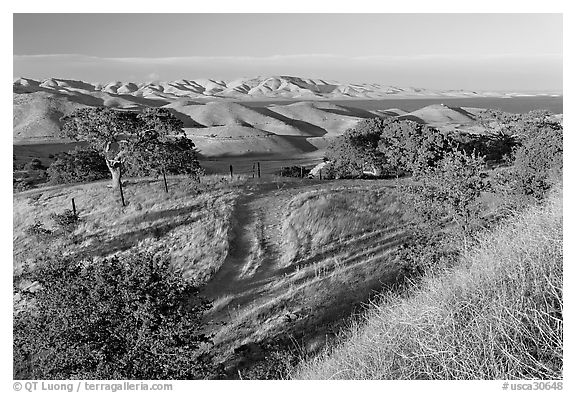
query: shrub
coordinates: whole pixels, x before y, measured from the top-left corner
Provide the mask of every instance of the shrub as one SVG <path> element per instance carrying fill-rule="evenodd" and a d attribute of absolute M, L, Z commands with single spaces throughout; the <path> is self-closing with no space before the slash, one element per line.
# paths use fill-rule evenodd
<path fill-rule="evenodd" d="M 480 194 L 488 189 L 487 175 L 485 171 L 485 163 L 483 158 L 457 150 L 452 150 L 440 161 L 436 167 L 428 170 L 418 178 L 417 184 L 405 186 L 401 188 L 406 197 L 405 201 L 408 208 L 414 211 L 415 215 L 420 221 L 420 225 L 430 227 L 430 233 L 436 232 L 438 227 L 442 225 L 442 220 L 447 217 L 456 224 L 460 232 L 464 235 L 468 235 L 474 231 L 474 224 L 479 220 L 481 209 L 477 202 Z"/>
<path fill-rule="evenodd" d="M 299 358 L 295 352 L 296 351 L 271 347 L 273 348 L 266 348 L 266 353 L 263 359 L 255 362 L 248 367 L 239 371 L 239 375 L 242 379 L 253 380 L 278 380 L 287 379 L 291 370 L 294 368 Z"/>
<path fill-rule="evenodd" d="M 19 278 L 28 282 L 37 282 L 41 287 L 33 292 L 19 291 L 27 307 L 14 314 L 14 379 L 184 379 L 207 378 L 216 375 L 218 369 L 206 358 L 200 356 L 199 348 L 210 341 L 200 330 L 202 313 L 210 306 L 198 296 L 198 290 L 185 280 L 180 273 L 172 268 L 168 260 L 144 253 L 107 258 L 97 263 L 80 260 L 76 257 L 64 255 L 49 255 L 37 261 L 34 270 L 27 266 Z"/>
<path fill-rule="evenodd" d="M 50 184 L 61 184 L 83 182 L 88 182 L 108 178 L 109 176 L 109 171 L 103 157 L 96 151 L 92 149 L 78 148 L 68 153 L 61 153 L 57 155 L 57 159 L 50 166 L 47 170 Z"/>
<path fill-rule="evenodd" d="M 563 140 L 562 129 L 550 125 L 546 125 L 537 132 L 532 132 L 530 137 L 525 138 L 521 146 L 516 149 L 514 156 L 514 174 L 518 179 L 520 191 L 524 194 L 532 196 L 538 199 L 542 199 L 558 178 L 561 178 L 563 163 Z"/>
<path fill-rule="evenodd" d="M 378 148 L 383 154 L 390 170 L 398 175 L 405 173 L 419 173 L 432 167 L 441 159 L 449 148 L 449 141 L 441 132 L 434 128 L 411 121 L 405 120 L 396 120 L 388 122 L 384 128 L 379 141 Z"/>
<path fill-rule="evenodd" d="M 21 178 L 15 179 L 17 178 L 13 179 L 13 190 L 16 192 L 20 192 L 28 190 L 34 188 L 34 184 L 32 180 L 23 178 Z"/>
<path fill-rule="evenodd" d="M 476 155 L 469 155 L 459 150 L 451 150 L 433 169 L 428 169 L 418 177 L 416 183 L 401 186 L 400 190 L 407 211 L 411 212 L 413 218 L 410 240 L 403 246 L 398 255 L 409 273 L 421 274 L 433 267 L 451 265 L 458 255 L 459 242 L 466 244 L 467 240 L 479 227 L 482 211 L 479 200 L 482 191 L 486 191 L 489 185 L 486 179 L 484 160 Z M 447 233 L 446 224 L 452 222 L 456 227 Z"/>
<path fill-rule="evenodd" d="M 381 176 L 402 175 L 406 173 L 417 173 L 432 166 L 443 157 L 444 153 L 449 149 L 449 140 L 439 131 L 431 127 L 407 120 L 377 118 L 362 121 L 354 128 L 347 131 L 328 147 L 326 158 L 331 161 L 330 176 L 338 178 L 355 177 L 362 177 L 365 170 L 373 171 Z"/>
<path fill-rule="evenodd" d="M 53 235 L 52 231 L 44 227 L 44 226 L 40 221 L 36 221 L 35 223 L 27 227 L 24 231 L 26 235 L 33 237 L 38 240 L 44 240 L 48 239 Z"/>
<path fill-rule="evenodd" d="M 292 166 L 288 167 L 282 167 L 276 174 L 286 177 L 305 177 L 310 173 L 310 169 L 298 166 Z"/>
<path fill-rule="evenodd" d="M 383 130 L 386 125 L 387 121 L 379 118 L 362 120 L 353 128 L 347 131 L 328 146 L 326 157 L 331 163 L 327 174 L 327 178 L 357 178 L 362 176 L 364 167 L 374 167 L 381 168 L 384 164 L 384 156 L 378 149 L 378 144 Z"/>
<path fill-rule="evenodd" d="M 484 157 L 488 161 L 506 161 L 513 153 L 515 147 L 519 145 L 519 141 L 517 137 L 504 130 L 494 131 L 483 134 L 460 133 L 450 136 L 457 143 L 458 148 L 469 154 L 476 154 Z"/>
<path fill-rule="evenodd" d="M 54 222 L 55 224 L 62 232 L 67 233 L 73 232 L 77 225 L 79 221 L 78 216 L 73 213 L 73 211 L 68 209 L 61 214 L 53 213 L 49 216 Z"/>
<path fill-rule="evenodd" d="M 42 164 L 41 160 L 35 158 L 31 160 L 31 161 L 24 165 L 23 169 L 26 170 L 43 170 L 47 168 Z"/>

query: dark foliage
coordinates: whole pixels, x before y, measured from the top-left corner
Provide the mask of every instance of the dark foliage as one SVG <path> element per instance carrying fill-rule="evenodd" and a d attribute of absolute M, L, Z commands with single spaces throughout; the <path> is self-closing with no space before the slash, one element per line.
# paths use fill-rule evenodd
<path fill-rule="evenodd" d="M 24 168 L 24 164 L 18 161 L 15 154 L 13 154 L 13 171 L 18 171 L 23 169 Z"/>
<path fill-rule="evenodd" d="M 563 164 L 562 160 L 563 148 L 563 127 L 558 118 L 548 111 L 534 111 L 524 114 L 510 114 L 499 111 L 490 110 L 483 113 L 482 117 L 485 124 L 496 132 L 507 135 L 514 138 L 516 142 L 511 157 L 513 166 L 510 170 L 500 173 L 495 182 L 495 187 L 510 193 L 541 200 L 554 183 L 562 179 Z"/>
<path fill-rule="evenodd" d="M 58 229 L 63 233 L 72 233 L 77 226 L 79 222 L 78 216 L 74 214 L 72 210 L 65 210 L 64 212 L 59 214 L 55 213 L 51 213 L 50 217 Z"/>
<path fill-rule="evenodd" d="M 553 126 L 547 125 L 543 125 L 538 131 L 538 133 L 531 133 L 531 137 L 525 138 L 521 146 L 515 150 L 514 159 L 514 175 L 517 179 L 519 191 L 524 194 L 539 199 L 543 198 L 555 182 L 562 178 L 563 162 L 563 130 Z"/>
<path fill-rule="evenodd" d="M 443 217 L 447 217 L 458 226 L 460 232 L 467 236 L 473 232 L 480 216 L 481 208 L 477 202 L 482 192 L 488 190 L 489 185 L 487 179 L 486 167 L 484 159 L 476 155 L 470 155 L 459 150 L 452 150 L 433 168 L 428 170 L 417 179 L 419 183 L 415 186 L 404 188 L 410 196 L 410 206 L 418 211 L 424 222 L 437 222 Z"/>
<path fill-rule="evenodd" d="M 111 257 L 98 262 L 88 262 L 63 254 L 54 254 L 37 261 L 34 268 L 27 267 L 15 283 L 15 291 L 20 293 L 24 306 L 14 314 L 14 379 L 190 379 L 215 377 L 218 371 L 208 359 L 199 355 L 199 347 L 209 342 L 209 338 L 199 332 L 201 316 L 209 305 L 198 296 L 198 290 L 182 278 L 181 274 L 170 266 L 169 261 L 146 254 Z M 40 288 L 33 292 L 19 289 L 18 282 L 38 282 Z"/>
<path fill-rule="evenodd" d="M 331 164 L 326 174 L 328 178 L 360 178 L 363 174 L 364 168 L 375 167 L 381 169 L 384 164 L 384 155 L 378 149 L 380 137 L 388 121 L 380 118 L 374 118 L 361 121 L 353 128 L 347 131 L 341 136 L 331 143 L 327 150 L 326 157 L 331 163 Z"/>
<path fill-rule="evenodd" d="M 479 134 L 461 133 L 450 137 L 455 141 L 459 148 L 470 154 L 476 154 L 483 157 L 488 161 L 498 162 L 507 161 L 511 156 L 515 148 L 519 145 L 519 141 L 517 137 L 507 133 L 503 130 L 490 132 L 486 134 Z"/>
<path fill-rule="evenodd" d="M 34 182 L 32 179 L 18 178 L 14 178 L 13 181 L 13 190 L 16 192 L 20 192 L 28 190 L 34 188 Z"/>
<path fill-rule="evenodd" d="M 89 149 L 77 148 L 71 152 L 58 154 L 56 159 L 50 166 L 47 171 L 49 179 L 49 183 L 54 184 L 62 184 L 94 181 L 109 178 L 110 174 L 104 158 L 94 149 Z"/>
<path fill-rule="evenodd" d="M 380 177 L 398 176 L 422 171 L 432 166 L 442 158 L 445 151 L 449 150 L 449 140 L 436 129 L 409 120 L 387 119 L 376 118 L 362 121 L 354 128 L 347 131 L 328 148 L 326 158 L 332 162 L 329 176 L 337 178 L 361 178 L 365 172 L 371 172 Z"/>
<path fill-rule="evenodd" d="M 35 158 L 29 162 L 24 165 L 23 169 L 26 170 L 45 170 L 46 168 L 39 159 Z"/>
<path fill-rule="evenodd" d="M 195 146 L 190 140 L 185 137 L 179 137 L 162 141 L 155 140 L 153 143 L 143 141 L 138 144 L 134 144 L 130 149 L 128 155 L 132 156 L 131 160 L 126 160 L 125 165 L 127 175 L 134 176 L 160 176 L 164 172 L 165 174 L 176 175 L 182 174 L 196 176 L 202 175 L 203 171 L 199 163 Z"/>
<path fill-rule="evenodd" d="M 439 264 L 446 265 L 456 260 L 460 246 L 459 242 L 465 245 L 467 241 L 482 225 L 480 197 L 482 192 L 488 190 L 489 185 L 485 171 L 485 164 L 483 159 L 475 155 L 469 155 L 463 151 L 454 149 L 446 154 L 435 166 L 422 173 L 413 184 L 401 186 L 400 189 L 406 209 L 412 213 L 413 218 L 411 240 L 405 244 L 400 253 L 400 258 L 404 261 L 406 269 L 414 273 L 421 273 Z M 453 224 L 453 228 L 446 232 L 447 224 Z"/>
<path fill-rule="evenodd" d="M 35 223 L 27 227 L 24 231 L 28 237 L 29 236 L 33 237 L 37 240 L 42 241 L 52 238 L 53 232 L 45 227 L 40 221 L 36 221 Z"/>
<path fill-rule="evenodd" d="M 287 379 L 291 370 L 295 367 L 299 359 L 299 358 L 293 351 L 277 348 L 266 348 L 266 353 L 262 359 L 251 364 L 250 366 L 239 371 L 238 377 L 249 380 L 278 380 Z"/>
<path fill-rule="evenodd" d="M 298 166 L 291 166 L 289 167 L 283 167 L 278 171 L 275 173 L 278 175 L 286 177 L 293 177 L 298 178 L 303 177 L 307 177 L 310 172 L 310 169 Z"/>
<path fill-rule="evenodd" d="M 457 261 L 460 254 L 460 246 L 451 235 L 439 229 L 437 233 L 432 233 L 426 232 L 415 226 L 409 239 L 400 248 L 397 255 L 398 260 L 400 260 L 406 277 L 418 277 L 440 266 L 444 267 L 451 266 Z"/>
<path fill-rule="evenodd" d="M 398 175 L 406 173 L 418 174 L 434 166 L 444 155 L 449 148 L 449 140 L 439 131 L 434 128 L 411 121 L 396 119 L 388 122 L 382 133 L 378 144 L 378 148 L 383 154 L 389 170 Z"/>

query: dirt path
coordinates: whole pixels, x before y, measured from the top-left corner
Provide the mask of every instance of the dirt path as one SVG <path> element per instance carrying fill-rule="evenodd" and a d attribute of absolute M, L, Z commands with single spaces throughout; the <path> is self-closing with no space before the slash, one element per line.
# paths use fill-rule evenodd
<path fill-rule="evenodd" d="M 238 200 L 233 215 L 231 248 L 220 269 L 202 290 L 202 295 L 212 301 L 213 308 L 205 314 L 207 333 L 213 335 L 219 359 L 233 369 L 237 363 L 259 359 L 263 352 L 244 353 L 244 346 L 255 344 L 258 348 L 288 337 L 306 337 L 306 346 L 311 348 L 331 334 L 332 323 L 351 312 L 356 304 L 365 301 L 371 292 L 397 276 L 397 268 L 390 264 L 388 254 L 402 243 L 405 236 L 405 227 L 399 222 L 369 231 L 351 232 L 345 237 L 308 252 L 287 264 L 282 254 L 284 237 L 282 226 L 291 200 L 301 193 L 313 191 L 329 193 L 358 188 L 359 192 L 391 186 L 383 183 L 359 183 L 353 180 L 319 181 L 297 179 L 283 184 L 265 182 L 246 185 L 242 195 Z"/>

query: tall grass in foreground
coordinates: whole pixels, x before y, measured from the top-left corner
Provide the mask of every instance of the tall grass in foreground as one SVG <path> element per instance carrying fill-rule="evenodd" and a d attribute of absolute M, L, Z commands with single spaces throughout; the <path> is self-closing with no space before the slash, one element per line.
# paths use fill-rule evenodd
<path fill-rule="evenodd" d="M 563 311 L 562 286 L 562 191 L 553 193 L 546 205 L 532 208 L 480 238 L 477 246 L 465 253 L 459 265 L 451 270 L 428 275 L 421 284 L 400 297 L 383 296 L 371 306 L 363 321 L 356 321 L 351 327 L 348 335 L 340 344 L 299 365 L 291 377 L 298 379 L 562 379 Z"/>

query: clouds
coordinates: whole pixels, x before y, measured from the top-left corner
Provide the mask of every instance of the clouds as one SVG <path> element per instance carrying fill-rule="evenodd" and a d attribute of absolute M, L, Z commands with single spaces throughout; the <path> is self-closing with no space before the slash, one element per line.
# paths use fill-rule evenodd
<path fill-rule="evenodd" d="M 305 77 L 331 79 L 347 82 L 373 82 L 393 85 L 435 88 L 490 90 L 559 90 L 562 86 L 562 56 L 557 54 L 531 55 L 527 54 L 469 55 L 353 56 L 306 53 L 291 55 L 277 55 L 260 57 L 246 56 L 198 56 L 176 57 L 101 57 L 81 55 L 26 55 L 14 56 L 14 75 L 35 78 L 61 77 L 94 81 L 127 80 L 138 82 L 162 79 L 167 80 L 205 78 L 230 79 L 261 75 L 295 75 Z"/>

